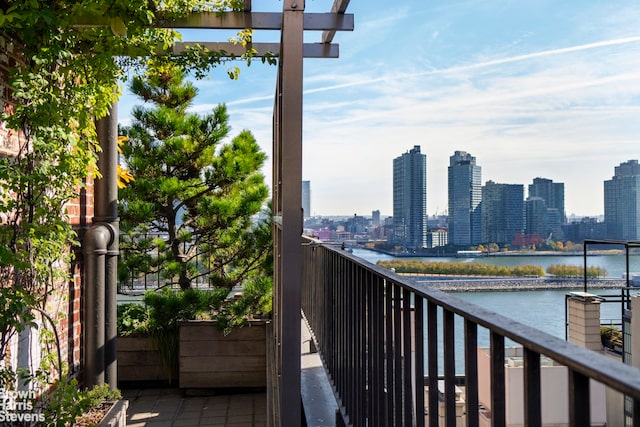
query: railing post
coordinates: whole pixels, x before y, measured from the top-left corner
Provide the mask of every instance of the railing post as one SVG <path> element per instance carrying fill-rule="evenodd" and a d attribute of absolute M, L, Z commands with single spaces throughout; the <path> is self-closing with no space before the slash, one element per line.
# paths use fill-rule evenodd
<path fill-rule="evenodd" d="M 369 330 L 369 325 L 371 322 L 371 313 L 368 309 L 367 302 L 370 279 L 371 279 L 369 272 L 359 267 L 361 281 L 358 286 L 359 294 L 358 299 L 360 320 L 359 325 L 359 347 L 359 380 L 358 391 L 359 397 L 358 402 L 360 421 L 361 425 L 367 425 L 367 397 L 368 384 L 370 384 L 370 378 L 368 375 L 369 362 L 368 355 L 372 348 L 367 341 L 368 336 L 370 339 Z"/>
<path fill-rule="evenodd" d="M 374 346 L 371 348 L 375 351 L 373 363 L 374 363 L 373 370 L 375 377 L 373 384 L 373 394 L 374 398 L 372 403 L 373 419 L 373 426 L 384 426 L 386 418 L 385 403 L 385 361 L 384 354 L 385 350 L 384 309 L 384 278 L 376 277 L 373 285 L 374 287 L 373 292 L 374 298 L 373 302 L 374 324 Z"/>
<path fill-rule="evenodd" d="M 411 292 L 405 288 L 402 293 L 402 324 L 403 334 L 402 338 L 403 348 L 403 386 L 402 391 L 403 399 L 404 425 L 414 425 L 413 420 L 413 405 L 412 374 L 412 358 L 411 350 L 412 344 L 411 339 L 412 335 L 411 314 Z"/>
<path fill-rule="evenodd" d="M 466 409 L 467 427 L 479 427 L 479 422 L 478 373 L 477 346 L 477 324 L 465 318 L 464 328 L 465 326 L 465 369 Z"/>
<path fill-rule="evenodd" d="M 423 303 L 424 299 L 420 296 L 414 294 L 415 302 L 414 318 L 415 332 L 414 336 L 415 344 L 415 358 L 414 363 L 415 369 L 414 376 L 416 401 L 415 405 L 416 423 L 416 427 L 424 427 L 425 423 L 425 407 L 424 394 L 425 390 L 424 381 L 424 305 Z"/>
<path fill-rule="evenodd" d="M 491 413 L 492 427 L 506 427 L 505 384 L 505 368 L 504 366 L 505 358 L 504 337 L 496 332 L 491 331 L 490 335 L 491 367 Z"/>
<path fill-rule="evenodd" d="M 525 406 L 524 410 L 525 422 L 525 427 L 538 427 L 542 425 L 541 412 L 541 388 L 540 355 L 525 347 L 524 352 L 524 402 Z"/>
<path fill-rule="evenodd" d="M 429 379 L 428 396 L 428 405 L 429 427 L 439 427 L 439 415 L 438 406 L 439 402 L 438 393 L 438 340 L 437 335 L 438 325 L 437 314 L 438 308 L 436 304 L 428 300 L 427 309 L 427 315 L 428 321 L 427 325 L 428 331 L 427 333 L 428 337 L 427 345 L 428 359 L 428 375 Z"/>
<path fill-rule="evenodd" d="M 589 378 L 582 374 L 572 369 L 569 369 L 569 425 L 573 427 L 590 426 L 590 401 Z"/>
<path fill-rule="evenodd" d="M 394 405 L 394 352 L 393 329 L 393 283 L 386 279 L 385 284 L 385 356 L 384 367 L 386 379 L 386 385 L 385 389 L 386 397 L 385 401 L 386 421 L 386 425 L 394 425 L 394 413 L 393 409 Z"/>
<path fill-rule="evenodd" d="M 394 382 L 392 388 L 394 396 L 393 402 L 394 422 L 395 426 L 403 425 L 402 411 L 403 411 L 403 389 L 402 382 L 403 382 L 402 359 L 402 290 L 395 282 L 392 286 L 393 290 L 393 348 L 392 350 L 394 354 L 393 358 Z"/>
<path fill-rule="evenodd" d="M 443 313 L 444 357 L 444 377 L 445 425 L 448 427 L 456 427 L 456 407 L 455 384 L 455 336 L 454 313 L 444 308 Z"/>

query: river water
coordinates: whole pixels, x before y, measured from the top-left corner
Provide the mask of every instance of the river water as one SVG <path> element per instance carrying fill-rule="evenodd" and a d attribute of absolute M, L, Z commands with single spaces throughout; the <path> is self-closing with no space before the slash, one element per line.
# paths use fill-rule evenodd
<path fill-rule="evenodd" d="M 535 327 L 559 338 L 565 339 L 565 297 L 569 291 L 565 290 L 536 290 L 534 291 L 502 292 L 456 292 L 454 296 L 530 326 Z M 583 256 L 511 256 L 468 258 L 446 258 L 440 257 L 410 258 L 416 260 L 431 261 L 484 263 L 507 266 L 513 266 L 530 264 L 539 265 L 546 269 L 549 265 L 560 264 L 583 266 Z M 626 270 L 625 255 L 588 255 L 587 265 L 603 267 L 611 278 L 622 278 Z M 621 323 L 622 306 L 618 303 L 603 303 L 601 307 L 601 323 Z M 456 370 L 458 374 L 464 373 L 463 356 L 458 350 L 462 349 L 463 324 L 461 319 L 456 318 Z M 354 249 L 353 254 L 358 257 L 374 264 L 379 260 L 390 260 L 399 258 L 363 249 Z M 640 255 L 631 255 L 629 272 L 640 272 Z M 489 341 L 488 332 L 480 328 L 478 341 L 480 346 L 488 346 Z M 619 295 L 621 291 L 596 289 L 589 289 L 589 292 L 601 295 Z M 507 345 L 515 345 L 507 341 Z"/>

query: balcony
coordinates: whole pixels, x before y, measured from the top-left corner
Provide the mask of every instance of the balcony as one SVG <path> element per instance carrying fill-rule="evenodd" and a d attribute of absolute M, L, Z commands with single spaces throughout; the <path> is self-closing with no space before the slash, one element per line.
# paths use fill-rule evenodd
<path fill-rule="evenodd" d="M 592 426 L 589 381 L 594 380 L 624 394 L 633 407 L 633 413 L 640 413 L 640 370 L 463 301 L 453 296 L 403 278 L 393 273 L 363 261 L 337 247 L 307 241 L 302 244 L 302 312 L 311 332 L 334 393 L 339 411 L 338 422 L 353 426 L 438 425 L 455 426 L 462 404 L 467 426 L 491 425 L 508 426 L 506 403 L 509 397 L 505 384 L 505 364 L 509 353 L 504 340 L 510 340 L 522 347 L 523 381 L 524 424 L 528 426 L 543 426 L 543 401 L 541 368 L 550 359 L 554 364 L 566 367 L 568 388 L 568 426 Z M 458 387 L 455 369 L 455 336 L 464 334 L 464 389 Z M 489 357 L 488 371 L 478 369 L 478 330 L 487 329 L 490 337 Z M 479 385 L 483 376 L 488 376 L 490 401 L 484 408 L 479 406 Z M 625 420 L 626 425 L 640 425 L 640 416 Z M 456 327 L 456 318 L 462 319 L 463 328 Z"/>

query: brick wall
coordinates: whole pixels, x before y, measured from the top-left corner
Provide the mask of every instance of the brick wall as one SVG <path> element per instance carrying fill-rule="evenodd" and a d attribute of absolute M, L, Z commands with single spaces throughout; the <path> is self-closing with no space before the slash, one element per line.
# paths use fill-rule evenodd
<path fill-rule="evenodd" d="M 67 332 L 67 362 L 73 373 L 78 373 L 81 366 L 82 354 L 82 331 L 81 322 L 83 317 L 82 306 L 83 273 L 84 261 L 81 248 L 76 248 L 74 261 L 71 267 L 71 277 L 68 296 L 69 302 L 67 318 L 68 322 L 64 325 Z M 80 191 L 79 197 L 69 202 L 66 207 L 70 222 L 78 234 L 78 238 L 81 243 L 85 233 L 91 224 L 91 219 L 94 215 L 93 182 L 92 178 L 87 178 L 86 187 Z"/>

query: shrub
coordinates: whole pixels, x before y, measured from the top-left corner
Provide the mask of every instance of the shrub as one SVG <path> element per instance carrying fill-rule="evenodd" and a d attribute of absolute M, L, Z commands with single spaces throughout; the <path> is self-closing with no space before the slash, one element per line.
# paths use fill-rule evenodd
<path fill-rule="evenodd" d="M 272 279 L 268 277 L 256 277 L 244 281 L 242 292 L 238 298 L 227 298 L 229 291 L 225 288 L 216 288 L 212 290 L 191 289 L 176 291 L 166 288 L 159 292 L 149 291 L 144 295 L 143 304 L 134 303 L 118 306 L 118 334 L 122 336 L 143 334 L 148 336 L 155 342 L 160 352 L 163 364 L 169 375 L 169 382 L 176 376 L 178 368 L 178 327 L 180 320 L 215 319 L 218 327 L 228 333 L 232 328 L 246 325 L 250 318 L 259 318 L 272 312 Z"/>

